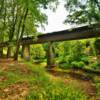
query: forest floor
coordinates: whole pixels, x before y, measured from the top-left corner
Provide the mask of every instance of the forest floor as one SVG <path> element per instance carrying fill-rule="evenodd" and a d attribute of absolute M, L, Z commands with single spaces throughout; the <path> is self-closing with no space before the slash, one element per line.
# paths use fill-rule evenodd
<path fill-rule="evenodd" d="M 31 70 L 28 69 L 27 64 L 26 66 L 24 62 L 15 62 L 10 59 L 6 60 L 8 59 L 2 60 L 1 58 L 0 63 L 0 100 L 25 100 L 24 96 L 25 97 L 28 94 L 30 86 L 28 82 L 26 81 L 21 82 L 20 80 L 16 82 L 17 77 L 16 75 L 16 80 L 15 78 L 14 80 L 15 76 L 14 77 L 13 79 L 13 74 L 10 72 L 12 71 L 16 73 L 16 74 L 19 73 L 23 75 L 24 75 L 24 74 L 28 76 L 29 75 L 31 75 Z M 94 78 L 100 80 L 100 77 L 96 75 L 93 75 L 87 74 L 81 71 L 77 70 L 73 71 L 74 70 L 69 70 L 65 72 L 61 71 L 53 70 L 50 71 L 49 72 L 51 77 L 54 81 L 57 78 L 61 78 L 61 80 L 67 85 L 68 83 L 69 85 L 71 81 L 73 83 L 78 86 L 76 87 L 81 87 L 85 93 L 90 99 L 91 100 L 100 100 L 97 96 L 97 89 L 93 80 Z"/>

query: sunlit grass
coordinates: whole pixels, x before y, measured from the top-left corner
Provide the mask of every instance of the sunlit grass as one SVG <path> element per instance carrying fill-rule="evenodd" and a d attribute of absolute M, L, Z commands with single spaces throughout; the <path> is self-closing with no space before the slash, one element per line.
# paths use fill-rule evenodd
<path fill-rule="evenodd" d="M 72 84 L 65 85 L 61 79 L 55 80 L 57 81 L 51 80 L 50 79 L 50 75 L 47 73 L 46 72 L 44 68 L 39 66 L 35 67 L 29 63 L 27 63 L 29 67 L 30 66 L 33 72 L 33 73 L 37 73 L 38 74 L 34 77 L 35 79 L 35 81 L 33 81 L 37 84 L 33 84 L 33 87 L 31 87 L 31 90 L 28 96 L 27 95 L 27 100 L 87 100 L 87 99 L 83 91 Z"/>
<path fill-rule="evenodd" d="M 29 62 L 25 62 L 25 65 L 27 65 L 28 69 L 31 70 L 31 73 L 27 74 L 23 73 L 21 73 L 19 69 L 14 70 L 13 72 L 13 70 L 3 71 L 5 72 L 1 71 L 0 74 L 2 76 L 3 76 L 7 77 L 7 81 L 6 79 L 5 81 L 0 83 L 0 88 L 4 88 L 10 85 L 11 84 L 19 82 L 28 82 L 30 87 L 29 90 L 29 92 L 26 98 L 26 100 L 87 100 L 87 98 L 85 94 L 81 89 L 82 88 L 79 88 L 72 83 L 66 85 L 61 79 L 57 78 L 51 79 L 50 76 L 51 78 L 50 74 L 48 74 L 43 66 L 44 66 L 44 64 L 42 65 L 43 64 L 37 65 L 33 65 L 33 64 Z M 24 66 L 20 66 L 18 67 L 22 67 Z"/>

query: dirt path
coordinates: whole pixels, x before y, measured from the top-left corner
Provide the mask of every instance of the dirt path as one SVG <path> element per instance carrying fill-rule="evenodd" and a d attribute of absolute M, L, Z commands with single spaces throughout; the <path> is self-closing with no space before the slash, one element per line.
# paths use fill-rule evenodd
<path fill-rule="evenodd" d="M 70 84 L 70 82 L 75 83 L 73 84 L 78 85 L 76 86 L 80 88 L 81 86 L 81 88 L 85 93 L 88 97 L 89 99 L 90 100 L 97 100 L 96 95 L 96 88 L 93 83 L 91 79 L 87 77 L 83 74 L 82 76 L 82 74 L 78 74 L 74 72 L 70 72 L 66 73 L 68 72 L 64 72 L 52 70 L 48 72 L 55 77 L 60 77 L 65 83 L 66 84 Z"/>

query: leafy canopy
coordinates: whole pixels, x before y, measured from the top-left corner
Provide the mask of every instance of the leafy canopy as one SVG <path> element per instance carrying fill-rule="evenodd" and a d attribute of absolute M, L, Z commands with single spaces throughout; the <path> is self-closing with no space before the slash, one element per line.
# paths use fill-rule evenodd
<path fill-rule="evenodd" d="M 69 13 L 66 20 L 65 19 L 65 23 L 74 23 L 78 24 L 85 23 L 90 22 L 88 23 L 95 22 L 100 22 L 100 0 L 65 0 L 66 2 L 65 9 L 66 7 L 66 9 Z"/>

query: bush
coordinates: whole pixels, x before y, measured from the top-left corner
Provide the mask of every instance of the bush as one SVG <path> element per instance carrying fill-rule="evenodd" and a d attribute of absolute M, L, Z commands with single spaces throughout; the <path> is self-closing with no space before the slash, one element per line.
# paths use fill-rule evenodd
<path fill-rule="evenodd" d="M 62 63 L 64 64 L 59 64 L 59 68 L 63 69 L 67 69 L 70 68 L 70 64 L 66 63 Z"/>
<path fill-rule="evenodd" d="M 84 62 L 80 61 L 81 62 L 73 61 L 71 64 L 72 68 L 73 67 L 83 68 L 85 66 Z"/>
<path fill-rule="evenodd" d="M 61 57 L 59 61 L 59 64 L 61 64 L 65 63 L 70 64 L 73 60 L 73 58 L 69 55 L 70 56 Z"/>
<path fill-rule="evenodd" d="M 93 63 L 91 66 L 92 69 L 100 69 L 100 62 L 95 62 L 97 63 Z"/>
<path fill-rule="evenodd" d="M 64 57 L 59 57 L 59 64 L 67 63 L 66 62 L 66 61 Z"/>
<path fill-rule="evenodd" d="M 81 61 L 85 63 L 87 66 L 89 63 L 89 58 L 86 56 L 82 57 L 81 56 Z"/>
<path fill-rule="evenodd" d="M 45 58 L 46 54 L 46 53 L 42 45 L 40 44 L 36 45 L 34 45 L 31 47 L 30 54 L 32 55 L 32 59 L 41 61 Z"/>

